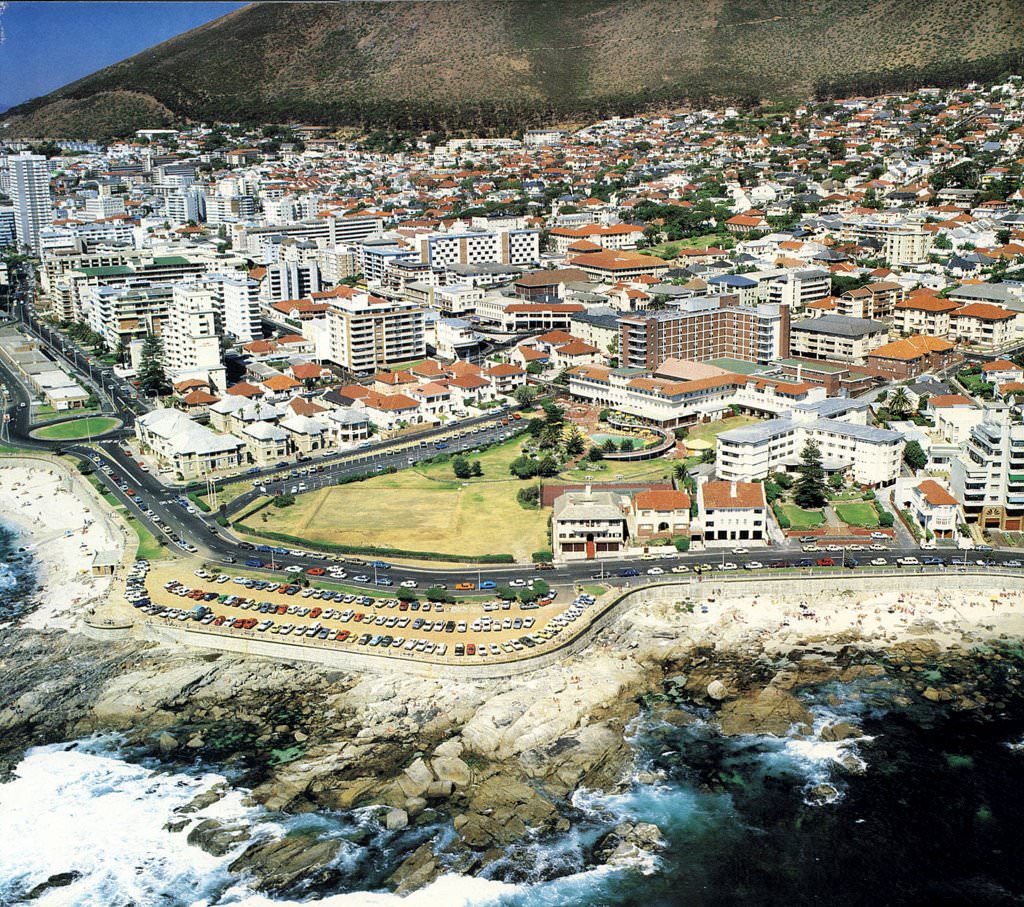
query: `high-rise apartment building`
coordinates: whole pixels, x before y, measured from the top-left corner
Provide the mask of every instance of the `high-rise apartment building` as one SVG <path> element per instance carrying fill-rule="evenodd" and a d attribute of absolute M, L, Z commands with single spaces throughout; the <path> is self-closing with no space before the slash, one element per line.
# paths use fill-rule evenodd
<path fill-rule="evenodd" d="M 190 284 L 181 283 L 175 286 L 163 340 L 165 366 L 172 379 L 188 376 L 205 375 L 218 390 L 225 388 L 225 376 L 221 351 L 221 338 L 223 330 L 220 308 L 213 292 L 200 283 Z"/>
<path fill-rule="evenodd" d="M 425 355 L 424 311 L 420 308 L 407 302 L 390 301 L 355 290 L 344 295 L 332 296 L 328 310 L 329 358 L 342 367 L 354 373 L 370 372 L 391 363 L 419 359 Z"/>
<path fill-rule="evenodd" d="M 25 153 L 8 157 L 9 185 L 9 194 L 14 205 L 17 242 L 37 252 L 39 247 L 39 235 L 42 228 L 50 223 L 51 202 L 49 183 L 49 168 L 45 156 Z"/>

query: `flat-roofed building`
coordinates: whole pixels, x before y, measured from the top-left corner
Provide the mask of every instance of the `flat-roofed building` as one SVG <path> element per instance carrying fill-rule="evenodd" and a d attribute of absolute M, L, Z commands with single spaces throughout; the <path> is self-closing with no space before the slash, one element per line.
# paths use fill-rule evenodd
<path fill-rule="evenodd" d="M 789 349 L 793 356 L 853 363 L 864 363 L 870 352 L 888 341 L 888 326 L 882 322 L 839 315 L 825 315 L 818 318 L 807 319 L 794 323 L 790 328 Z"/>
<path fill-rule="evenodd" d="M 843 399 L 829 399 L 796 407 L 790 412 L 777 418 L 723 432 L 716 439 L 716 475 L 722 479 L 740 481 L 763 479 L 777 471 L 786 471 L 799 465 L 803 449 L 809 440 L 818 444 L 826 471 L 846 474 L 859 484 L 872 487 L 891 485 L 899 477 L 905 440 L 899 432 L 872 427 L 866 424 L 867 404 Z"/>

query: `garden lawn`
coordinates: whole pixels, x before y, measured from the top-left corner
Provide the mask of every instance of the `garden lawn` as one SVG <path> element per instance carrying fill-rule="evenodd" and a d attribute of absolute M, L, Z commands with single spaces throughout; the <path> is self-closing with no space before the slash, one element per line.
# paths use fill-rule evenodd
<path fill-rule="evenodd" d="M 643 461 L 617 461 L 604 460 L 594 463 L 584 458 L 576 468 L 564 470 L 557 479 L 574 482 L 591 481 L 594 485 L 626 481 L 660 481 L 670 479 L 675 462 L 662 459 Z"/>
<path fill-rule="evenodd" d="M 708 442 L 713 444 L 717 437 L 721 432 L 753 424 L 762 421 L 755 416 L 737 415 L 704 424 L 699 424 L 689 428 L 686 440 L 699 440 Z"/>
<path fill-rule="evenodd" d="M 790 521 L 793 529 L 799 530 L 816 528 L 822 525 L 825 521 L 824 515 L 819 510 L 805 510 L 794 504 L 788 503 L 779 503 L 780 508 Z"/>
<path fill-rule="evenodd" d="M 456 555 L 512 554 L 517 560 L 528 561 L 533 551 L 548 549 L 548 513 L 543 510 L 525 510 L 516 499 L 517 490 L 531 485 L 510 475 L 507 465 L 520 454 L 521 440 L 513 440 L 467 460 L 481 462 L 485 476 L 461 481 L 454 478 L 451 462 L 436 463 L 341 486 L 334 486 L 298 496 L 294 505 L 280 509 L 268 506 L 245 523 L 254 531 L 272 531 L 315 542 L 388 548 L 412 552 L 434 552 Z"/>
<path fill-rule="evenodd" d="M 848 525 L 864 528 L 878 528 L 878 514 L 873 504 L 869 502 L 858 502 L 856 503 L 836 504 L 834 508 L 839 518 Z"/>
<path fill-rule="evenodd" d="M 112 429 L 118 424 L 118 420 L 110 417 L 90 417 L 56 424 L 37 430 L 34 435 L 40 439 L 51 440 L 76 440 L 102 434 Z"/>

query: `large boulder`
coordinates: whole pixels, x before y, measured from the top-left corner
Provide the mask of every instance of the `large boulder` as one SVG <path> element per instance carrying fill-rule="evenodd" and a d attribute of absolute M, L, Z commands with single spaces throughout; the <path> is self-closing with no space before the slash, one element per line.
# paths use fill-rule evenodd
<path fill-rule="evenodd" d="M 456 756 L 435 756 L 430 763 L 438 780 L 451 782 L 456 787 L 465 787 L 469 785 L 471 780 L 471 771 L 467 763 Z"/>
<path fill-rule="evenodd" d="M 394 831 L 403 829 L 407 827 L 409 823 L 409 815 L 405 810 L 396 808 L 388 811 L 385 817 L 385 826 L 390 831 Z"/>
<path fill-rule="evenodd" d="M 256 888 L 260 891 L 285 892 L 298 889 L 309 890 L 336 882 L 340 876 L 340 872 L 332 866 L 342 846 L 342 840 L 318 838 L 315 834 L 297 834 L 284 838 L 257 842 L 251 845 L 229 865 L 229 871 L 241 874 L 250 874 L 256 877 Z"/>
<path fill-rule="evenodd" d="M 187 840 L 189 844 L 198 847 L 214 856 L 223 857 L 241 843 L 249 839 L 250 835 L 247 828 L 239 825 L 231 826 L 226 826 L 214 819 L 208 819 L 199 823 L 188 833 Z"/>
<path fill-rule="evenodd" d="M 813 724 L 813 716 L 798 699 L 789 693 L 769 685 L 752 697 L 737 699 L 723 704 L 718 716 L 722 735 L 729 736 L 752 734 L 765 734 L 784 737 L 792 726 L 799 723 Z"/>

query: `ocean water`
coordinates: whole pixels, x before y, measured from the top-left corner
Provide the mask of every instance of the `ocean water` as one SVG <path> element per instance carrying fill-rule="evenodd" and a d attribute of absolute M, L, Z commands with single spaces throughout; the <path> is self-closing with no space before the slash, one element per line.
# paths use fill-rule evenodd
<path fill-rule="evenodd" d="M 0 524 L 0 623 L 19 617 L 31 608 L 30 600 L 36 585 L 33 562 L 30 554 L 17 551 L 23 543 L 13 529 Z"/>
<path fill-rule="evenodd" d="M 250 823 L 257 835 L 279 835 L 312 827 L 347 841 L 339 859 L 343 879 L 333 890 L 308 892 L 293 900 L 262 895 L 226 870 L 243 845 L 220 859 L 187 844 L 187 831 L 167 831 L 177 808 L 224 779 L 215 771 L 168 772 L 127 760 L 111 738 L 32 749 L 0 793 L 0 904 L 15 903 L 55 873 L 77 873 L 69 886 L 50 890 L 30 903 L 46 907 L 105 907 L 124 904 L 350 907 L 469 907 L 562 907 L 566 905 L 873 905 L 1010 905 L 1024 902 L 1024 713 L 1012 703 L 988 716 L 952 710 L 946 705 L 898 700 L 899 690 L 831 686 L 807 695 L 818 729 L 835 720 L 856 720 L 864 734 L 838 743 L 753 736 L 724 739 L 698 710 L 685 725 L 645 715 L 631 729 L 638 774 L 655 782 L 630 784 L 616 794 L 580 790 L 574 798 L 572 831 L 523 843 L 475 879 L 446 875 L 406 899 L 385 892 L 383 879 L 424 840 L 449 841 L 452 832 L 444 822 L 395 833 L 384 832 L 375 809 L 282 818 L 246 805 L 244 792 L 233 792 L 195 817 Z M 619 869 L 593 865 L 594 844 L 622 821 L 654 822 L 664 835 L 666 848 L 633 866 Z"/>

